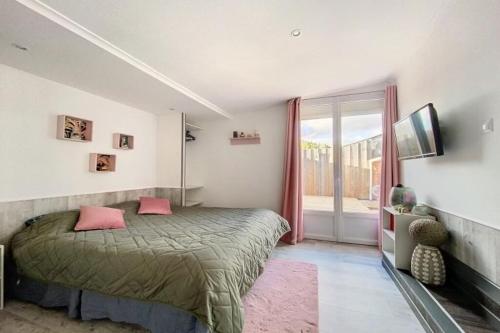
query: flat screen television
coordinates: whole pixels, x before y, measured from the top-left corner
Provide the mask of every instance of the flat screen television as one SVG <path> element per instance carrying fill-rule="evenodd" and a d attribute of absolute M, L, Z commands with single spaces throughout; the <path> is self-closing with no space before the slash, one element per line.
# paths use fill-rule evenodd
<path fill-rule="evenodd" d="M 422 158 L 443 155 L 443 148 L 437 114 L 432 103 L 429 103 L 393 125 L 397 145 L 398 159 L 400 160 Z"/>

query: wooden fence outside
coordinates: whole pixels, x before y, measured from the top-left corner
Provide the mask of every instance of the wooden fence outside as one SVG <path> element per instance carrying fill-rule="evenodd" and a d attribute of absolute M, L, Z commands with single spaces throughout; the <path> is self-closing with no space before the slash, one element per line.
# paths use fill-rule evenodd
<path fill-rule="evenodd" d="M 377 199 L 380 180 L 381 136 L 377 136 L 372 138 L 356 142 L 342 147 L 343 175 L 343 196 L 367 200 L 372 200 Z M 304 195 L 317 196 L 333 196 L 334 190 L 333 184 L 334 150 L 333 148 L 302 149 Z"/>

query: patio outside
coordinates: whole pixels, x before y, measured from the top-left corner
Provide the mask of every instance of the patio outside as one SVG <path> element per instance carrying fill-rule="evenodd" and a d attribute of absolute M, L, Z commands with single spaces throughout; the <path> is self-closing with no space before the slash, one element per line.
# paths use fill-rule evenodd
<path fill-rule="evenodd" d="M 342 146 L 342 156 L 343 212 L 371 214 L 378 215 L 378 201 L 380 185 L 381 134 L 373 137 Z M 303 201 L 303 206 L 305 210 L 334 211 L 334 203 L 333 156 L 334 152 L 333 148 L 325 144 L 320 144 L 309 142 L 303 142 L 302 147 L 304 196 Z"/>

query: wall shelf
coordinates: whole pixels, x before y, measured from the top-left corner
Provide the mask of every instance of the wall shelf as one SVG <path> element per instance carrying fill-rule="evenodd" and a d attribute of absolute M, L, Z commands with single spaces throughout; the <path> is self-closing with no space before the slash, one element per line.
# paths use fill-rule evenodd
<path fill-rule="evenodd" d="M 201 127 L 191 123 L 186 122 L 185 125 L 185 129 L 189 131 L 195 131 L 202 130 L 202 128 Z"/>
<path fill-rule="evenodd" d="M 116 149 L 126 150 L 130 150 L 134 149 L 134 136 L 126 134 L 120 133 L 114 133 L 113 136 L 113 148 Z"/>
<path fill-rule="evenodd" d="M 383 230 L 384 234 L 385 234 L 390 238 L 393 240 L 395 239 L 395 232 L 391 230 L 385 229 Z"/>
<path fill-rule="evenodd" d="M 114 172 L 116 169 L 116 155 L 111 154 L 91 153 L 89 161 L 89 172 Z"/>
<path fill-rule="evenodd" d="M 66 140 L 78 142 L 92 142 L 93 126 L 93 121 L 85 119 L 66 115 L 59 115 L 57 119 L 57 133 L 56 138 L 62 140 Z"/>
<path fill-rule="evenodd" d="M 192 207 L 201 205 L 204 202 L 200 201 L 196 201 L 186 200 L 185 205 L 185 207 Z"/>
<path fill-rule="evenodd" d="M 186 185 L 185 188 L 187 190 L 193 190 L 200 189 L 204 187 L 203 185 Z"/>
<path fill-rule="evenodd" d="M 231 145 L 243 145 L 256 144 L 260 144 L 260 137 L 244 137 L 240 138 L 230 138 L 230 141 Z"/>

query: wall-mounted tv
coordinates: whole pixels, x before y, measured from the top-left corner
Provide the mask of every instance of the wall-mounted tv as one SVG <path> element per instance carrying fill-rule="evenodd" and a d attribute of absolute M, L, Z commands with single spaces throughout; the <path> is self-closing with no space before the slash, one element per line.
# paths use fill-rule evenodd
<path fill-rule="evenodd" d="M 411 159 L 438 156 L 443 155 L 443 148 L 438 120 L 437 113 L 432 103 L 429 103 L 393 125 L 397 145 L 398 157 L 399 160 Z"/>

